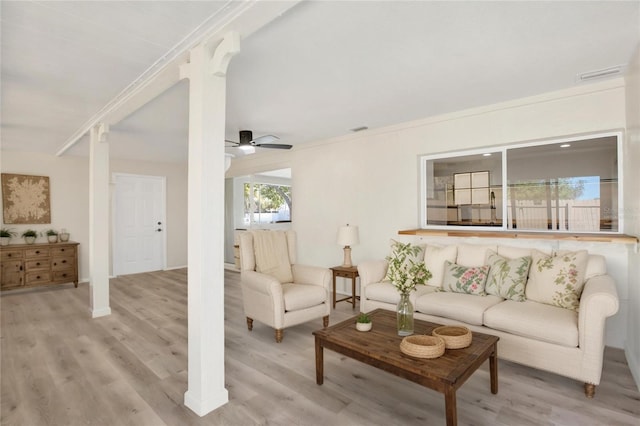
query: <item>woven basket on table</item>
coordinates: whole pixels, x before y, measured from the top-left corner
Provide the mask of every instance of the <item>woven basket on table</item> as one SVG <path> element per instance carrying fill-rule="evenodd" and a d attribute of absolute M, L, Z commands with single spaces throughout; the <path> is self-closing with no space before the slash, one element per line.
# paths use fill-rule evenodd
<path fill-rule="evenodd" d="M 468 328 L 461 326 L 442 326 L 435 328 L 432 332 L 433 336 L 436 336 L 442 338 L 445 344 L 446 349 L 459 349 L 467 347 L 471 344 L 472 338 L 472 333 Z"/>
<path fill-rule="evenodd" d="M 439 337 L 424 335 L 412 335 L 404 338 L 400 344 L 400 348 L 402 352 L 410 356 L 420 358 L 436 358 L 442 355 L 445 350 L 445 345 L 443 340 Z"/>

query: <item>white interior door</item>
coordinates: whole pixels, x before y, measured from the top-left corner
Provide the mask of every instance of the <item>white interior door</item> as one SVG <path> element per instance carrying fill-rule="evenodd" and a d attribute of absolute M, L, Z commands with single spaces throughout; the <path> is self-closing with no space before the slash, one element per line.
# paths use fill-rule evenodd
<path fill-rule="evenodd" d="M 165 268 L 166 225 L 165 220 L 165 177 L 115 174 L 114 221 L 114 233 L 113 237 L 114 255 L 114 275 L 123 275 L 160 270 Z"/>

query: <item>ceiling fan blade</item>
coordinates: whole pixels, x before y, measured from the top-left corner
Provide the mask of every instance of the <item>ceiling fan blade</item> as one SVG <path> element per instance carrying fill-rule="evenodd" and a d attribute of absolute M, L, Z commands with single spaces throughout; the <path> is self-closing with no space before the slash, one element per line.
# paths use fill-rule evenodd
<path fill-rule="evenodd" d="M 275 144 L 265 143 L 263 144 L 255 144 L 256 147 L 264 148 L 279 149 L 291 149 L 293 145 L 283 144 Z"/>
<path fill-rule="evenodd" d="M 263 135 L 251 140 L 251 143 L 258 146 L 258 145 L 267 143 L 279 140 L 279 137 L 278 137 L 274 135 Z"/>

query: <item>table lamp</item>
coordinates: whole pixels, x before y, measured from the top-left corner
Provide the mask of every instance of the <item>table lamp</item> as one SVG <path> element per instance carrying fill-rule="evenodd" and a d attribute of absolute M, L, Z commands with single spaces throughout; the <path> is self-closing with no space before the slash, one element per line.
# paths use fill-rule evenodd
<path fill-rule="evenodd" d="M 352 267 L 351 254 L 351 245 L 359 244 L 358 226 L 350 226 L 348 225 L 340 227 L 338 231 L 337 244 L 344 246 L 344 254 L 343 267 Z"/>

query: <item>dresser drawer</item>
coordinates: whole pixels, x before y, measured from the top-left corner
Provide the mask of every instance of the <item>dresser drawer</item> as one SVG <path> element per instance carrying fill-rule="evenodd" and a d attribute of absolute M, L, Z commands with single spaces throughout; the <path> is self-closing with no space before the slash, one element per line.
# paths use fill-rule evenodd
<path fill-rule="evenodd" d="M 57 271 L 67 269 L 72 269 L 75 263 L 75 257 L 54 257 L 51 262 L 51 267 L 52 271 Z"/>
<path fill-rule="evenodd" d="M 51 254 L 53 257 L 64 256 L 75 256 L 76 250 L 77 249 L 73 246 L 63 246 L 59 247 L 55 247 L 51 248 Z"/>
<path fill-rule="evenodd" d="M 34 272 L 29 272 L 25 274 L 25 285 L 31 285 L 45 283 L 51 281 L 51 276 L 49 271 L 38 271 Z"/>
<path fill-rule="evenodd" d="M 16 250 L 15 251 L 11 250 L 4 250 L 1 252 L 0 259 L 3 261 L 14 260 L 16 259 L 21 260 L 22 258 L 22 251 Z"/>
<path fill-rule="evenodd" d="M 44 257 L 44 258 L 48 257 L 50 253 L 49 248 L 38 247 L 38 248 L 27 249 L 24 251 L 25 255 L 25 258 L 40 258 Z"/>
<path fill-rule="evenodd" d="M 30 260 L 26 260 L 25 265 L 27 271 L 32 271 L 44 269 L 44 270 L 48 270 L 49 268 L 49 260 L 47 259 L 28 259 Z"/>
<path fill-rule="evenodd" d="M 76 277 L 72 270 L 65 270 L 61 271 L 53 271 L 53 281 L 58 282 L 69 282 L 76 281 Z"/>

